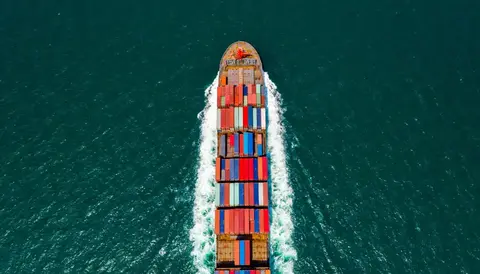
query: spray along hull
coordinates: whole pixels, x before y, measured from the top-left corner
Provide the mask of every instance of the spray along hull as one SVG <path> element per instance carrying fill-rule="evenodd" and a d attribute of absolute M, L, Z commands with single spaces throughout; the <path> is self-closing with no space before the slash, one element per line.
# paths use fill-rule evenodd
<path fill-rule="evenodd" d="M 256 273 L 269 274 L 271 261 L 270 254 L 270 182 L 269 177 L 270 171 L 266 141 L 267 118 L 267 92 L 264 82 L 264 76 L 261 59 L 256 50 L 248 42 L 238 41 L 229 46 L 222 57 L 220 64 L 217 94 L 217 134 L 218 142 L 216 163 L 215 206 L 216 264 L 215 273 L 221 274 L 232 273 L 251 274 Z"/>

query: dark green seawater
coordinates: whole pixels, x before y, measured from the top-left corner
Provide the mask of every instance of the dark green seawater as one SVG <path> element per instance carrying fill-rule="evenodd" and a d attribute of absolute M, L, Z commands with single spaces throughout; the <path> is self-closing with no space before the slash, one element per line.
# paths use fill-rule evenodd
<path fill-rule="evenodd" d="M 234 40 L 249 40 L 263 56 L 264 66 L 283 97 L 286 152 L 294 201 L 291 214 L 294 225 L 292 237 L 297 254 L 294 273 L 479 273 L 480 269 L 480 51 L 478 1 L 306 1 L 285 3 L 276 1 L 136 1 L 5 1 L 0 2 L 0 273 L 196 273 L 189 233 L 192 226 L 201 120 L 196 116 L 205 106 L 204 90 L 214 79 L 223 50 Z"/>

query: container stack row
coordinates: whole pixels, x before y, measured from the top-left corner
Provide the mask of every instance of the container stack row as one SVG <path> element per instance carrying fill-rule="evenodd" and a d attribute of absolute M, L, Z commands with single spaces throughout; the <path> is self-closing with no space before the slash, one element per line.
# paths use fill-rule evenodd
<path fill-rule="evenodd" d="M 242 130 L 266 130 L 266 112 L 265 108 L 260 108 L 249 106 L 247 107 L 232 107 L 220 109 L 217 109 L 217 131 L 229 130 L 233 130 L 237 131 Z"/>
<path fill-rule="evenodd" d="M 230 270 L 226 269 L 228 270 L 219 270 L 215 271 L 215 274 L 271 274 L 270 270 L 266 269 L 268 270 L 236 270 L 234 269 Z"/>
<path fill-rule="evenodd" d="M 221 263 L 229 263 L 236 266 L 247 266 L 251 264 L 251 262 L 264 262 L 268 260 L 268 248 L 267 241 L 263 240 L 218 240 L 217 243 L 218 248 L 217 253 L 217 261 Z"/>
<path fill-rule="evenodd" d="M 231 84 L 229 85 L 248 84 L 253 84 L 255 83 L 254 74 L 254 69 L 252 68 L 241 68 L 237 69 L 229 69 L 228 72 L 228 77 L 224 74 L 221 78 L 221 84 L 224 85 Z"/>
<path fill-rule="evenodd" d="M 223 158 L 217 157 L 216 162 L 216 181 L 222 182 L 229 181 L 268 181 L 268 168 L 267 159 L 266 155 L 261 157 L 251 158 Z"/>
<path fill-rule="evenodd" d="M 263 85 L 259 84 L 237 85 L 230 84 L 223 86 L 217 86 L 217 106 L 220 108 L 226 108 L 234 106 L 239 107 L 250 106 L 261 107 L 265 107 L 265 94 Z"/>
<path fill-rule="evenodd" d="M 218 148 L 218 155 L 222 157 L 242 157 L 261 156 L 265 155 L 265 142 L 263 133 L 244 132 L 242 133 L 232 133 L 224 134 L 220 135 L 219 139 Z"/>
<path fill-rule="evenodd" d="M 267 183 L 217 183 L 215 189 L 216 187 L 215 203 L 217 207 L 225 207 L 248 206 L 268 206 L 268 187 Z"/>
<path fill-rule="evenodd" d="M 268 209 L 217 209 L 215 212 L 215 232 L 217 235 L 224 234 L 231 234 L 238 235 L 258 233 L 269 233 L 269 213 Z"/>

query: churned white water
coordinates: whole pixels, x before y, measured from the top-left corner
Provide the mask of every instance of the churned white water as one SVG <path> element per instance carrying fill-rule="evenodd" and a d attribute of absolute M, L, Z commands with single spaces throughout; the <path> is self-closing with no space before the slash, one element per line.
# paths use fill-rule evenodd
<path fill-rule="evenodd" d="M 197 168 L 197 175 L 195 189 L 195 196 L 193 212 L 194 220 L 193 228 L 190 231 L 190 239 L 193 244 L 192 254 L 197 273 L 207 274 L 211 274 L 215 264 L 214 260 L 215 252 L 214 221 L 214 215 L 215 205 L 214 200 L 215 188 L 215 169 L 216 147 L 217 142 L 216 127 L 217 97 L 218 75 L 205 91 L 206 105 L 203 111 L 199 113 L 198 117 L 201 121 L 201 128 L 199 154 Z"/>
<path fill-rule="evenodd" d="M 293 203 L 293 192 L 289 182 L 288 166 L 286 161 L 285 136 L 285 129 L 283 123 L 283 119 L 282 98 L 275 85 L 270 79 L 268 73 L 265 73 L 265 84 L 267 88 L 268 112 L 267 142 L 270 163 L 271 197 L 272 214 L 271 219 L 271 252 L 274 257 L 274 265 L 275 273 L 293 273 L 294 265 L 297 255 L 293 242 L 292 236 L 294 228 L 292 219 Z"/>
<path fill-rule="evenodd" d="M 274 268 L 277 273 L 293 273 L 294 262 L 297 257 L 292 238 L 293 228 L 292 215 L 293 193 L 289 184 L 289 180 L 284 137 L 284 127 L 282 123 L 283 113 L 281 106 L 281 98 L 276 86 L 270 79 L 267 73 L 265 73 L 265 82 L 268 92 L 268 114 L 267 143 L 270 155 L 271 199 L 272 212 L 271 221 L 271 252 L 275 263 Z M 215 163 L 217 139 L 216 128 L 217 90 L 218 80 L 218 74 L 214 81 L 205 91 L 206 105 L 203 111 L 198 116 L 201 121 L 201 131 L 194 205 L 194 225 L 190 232 L 190 239 L 193 244 L 192 254 L 197 273 L 212 273 L 215 263 L 214 210 Z"/>

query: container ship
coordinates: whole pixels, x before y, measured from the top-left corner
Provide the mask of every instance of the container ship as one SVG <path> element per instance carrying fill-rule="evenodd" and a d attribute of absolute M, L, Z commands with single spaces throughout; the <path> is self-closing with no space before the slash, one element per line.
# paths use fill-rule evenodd
<path fill-rule="evenodd" d="M 270 184 L 266 140 L 267 114 L 266 110 L 267 100 L 262 63 L 259 55 L 252 45 L 243 41 L 238 41 L 230 45 L 224 53 L 220 63 L 217 94 L 217 134 L 218 142 L 216 163 L 215 206 L 216 265 L 214 274 L 270 274 L 269 222 L 270 212 L 269 202 Z"/>

